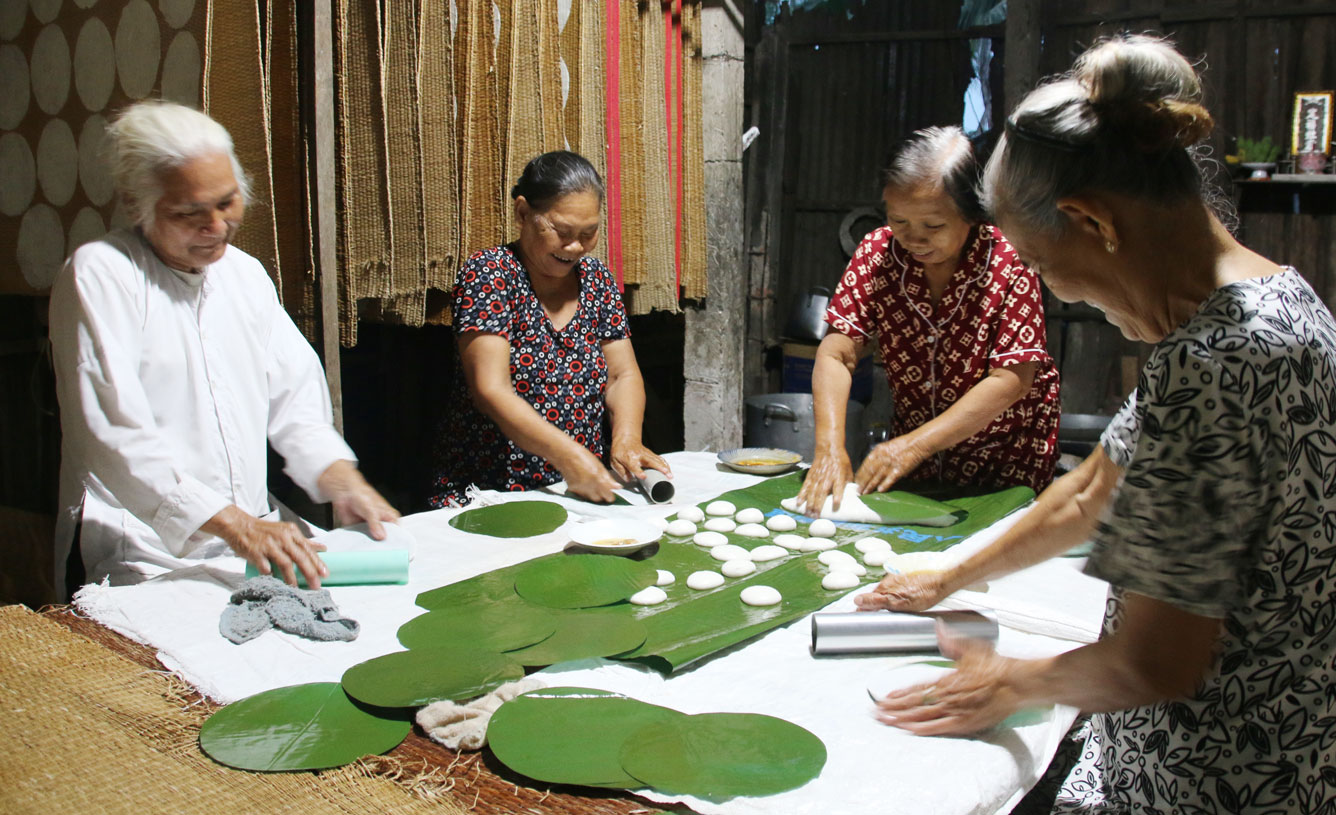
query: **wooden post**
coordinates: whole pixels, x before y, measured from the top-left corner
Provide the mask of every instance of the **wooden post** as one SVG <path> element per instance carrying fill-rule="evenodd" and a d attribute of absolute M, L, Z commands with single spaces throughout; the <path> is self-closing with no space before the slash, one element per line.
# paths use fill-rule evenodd
<path fill-rule="evenodd" d="M 343 427 L 338 305 L 339 301 L 338 278 L 336 191 L 334 92 L 334 64 L 332 0 L 314 0 L 313 9 L 315 155 L 316 271 L 319 287 L 323 360 L 332 403 L 334 427 L 342 434 Z"/>
<path fill-rule="evenodd" d="M 1039 81 L 1041 34 L 1039 21 L 1041 0 L 1009 0 L 1004 30 L 1004 64 L 1003 115 L 1008 117 L 1011 111 Z"/>

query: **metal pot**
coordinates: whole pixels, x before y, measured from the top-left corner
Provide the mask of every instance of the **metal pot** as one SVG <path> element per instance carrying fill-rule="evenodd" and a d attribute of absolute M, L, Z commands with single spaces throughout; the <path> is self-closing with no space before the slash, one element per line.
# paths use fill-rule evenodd
<path fill-rule="evenodd" d="M 807 463 L 812 460 L 815 442 L 815 432 L 813 398 L 812 394 L 781 393 L 752 396 L 745 400 L 744 444 L 753 447 L 773 447 L 797 451 Z M 845 438 L 846 448 L 855 466 L 861 461 L 867 442 L 862 420 L 864 406 L 856 400 L 849 400 L 845 420 Z"/>
<path fill-rule="evenodd" d="M 820 286 L 812 286 L 805 294 L 796 296 L 793 302 L 784 332 L 784 337 L 797 340 L 820 341 L 825 335 L 828 328 L 825 317 L 831 293 L 828 288 Z"/>

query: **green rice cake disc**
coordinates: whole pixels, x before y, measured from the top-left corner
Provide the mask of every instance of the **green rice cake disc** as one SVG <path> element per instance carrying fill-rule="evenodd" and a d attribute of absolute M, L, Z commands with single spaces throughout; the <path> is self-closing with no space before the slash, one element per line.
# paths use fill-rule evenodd
<path fill-rule="evenodd" d="M 567 512 L 561 505 L 547 501 L 518 501 L 470 509 L 456 515 L 449 520 L 450 526 L 465 532 L 502 538 L 526 538 L 549 533 L 560 527 L 567 520 Z"/>
<path fill-rule="evenodd" d="M 399 642 L 408 649 L 444 647 L 497 652 L 507 651 L 532 645 L 550 637 L 556 629 L 557 623 L 551 609 L 526 603 L 513 594 L 504 600 L 469 606 L 437 609 L 417 616 L 400 627 L 397 634 Z"/>
<path fill-rule="evenodd" d="M 529 692 L 503 704 L 491 718 L 487 734 L 489 745 L 498 759 L 515 772 L 543 782 L 611 787 L 640 787 L 640 783 L 622 769 L 620 755 L 622 745 L 628 735 L 646 725 L 674 718 L 685 718 L 685 714 L 606 691 L 586 688 L 560 687 Z"/>
<path fill-rule="evenodd" d="M 783 719 L 758 714 L 712 713 L 665 720 L 643 726 L 626 739 L 621 750 L 621 765 L 627 773 L 655 790 L 718 800 L 737 796 L 762 797 L 801 787 L 820 773 L 828 756 L 823 742 L 809 731 Z"/>
<path fill-rule="evenodd" d="M 240 769 L 256 771 L 301 771 L 327 769 L 348 764 L 366 755 L 384 754 L 395 747 L 410 733 L 411 721 L 407 718 L 387 718 L 370 711 L 349 698 L 339 683 L 313 683 L 268 690 L 230 704 L 214 713 L 202 726 L 198 740 L 202 751 L 221 764 Z"/>
<path fill-rule="evenodd" d="M 534 645 L 509 652 L 506 656 L 528 667 L 546 666 L 569 661 L 599 657 L 609 657 L 626 653 L 641 646 L 649 633 L 644 623 L 620 609 L 592 609 L 565 613 L 556 617 L 556 631 L 552 636 Z"/>
<path fill-rule="evenodd" d="M 455 648 L 424 648 L 384 655 L 352 666 L 343 674 L 341 682 L 348 695 L 366 704 L 383 707 L 419 707 L 442 699 L 459 700 L 472 698 L 489 692 L 503 683 L 524 677 L 522 666 L 505 656 L 478 650 Z"/>
<path fill-rule="evenodd" d="M 642 589 L 655 584 L 658 570 L 646 562 L 636 561 L 613 555 L 589 554 L 568 554 L 561 556 L 536 560 L 527 565 L 515 576 L 515 591 L 526 600 L 546 607 L 567 609 L 599 607 L 623 601 Z"/>

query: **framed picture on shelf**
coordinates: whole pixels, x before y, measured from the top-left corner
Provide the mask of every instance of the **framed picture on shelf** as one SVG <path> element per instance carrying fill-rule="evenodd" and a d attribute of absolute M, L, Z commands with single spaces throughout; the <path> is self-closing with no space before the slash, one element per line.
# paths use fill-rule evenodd
<path fill-rule="evenodd" d="M 1295 93 L 1291 152 L 1296 155 L 1311 153 L 1329 154 L 1332 138 L 1333 114 L 1333 101 L 1334 93 L 1329 91 Z"/>

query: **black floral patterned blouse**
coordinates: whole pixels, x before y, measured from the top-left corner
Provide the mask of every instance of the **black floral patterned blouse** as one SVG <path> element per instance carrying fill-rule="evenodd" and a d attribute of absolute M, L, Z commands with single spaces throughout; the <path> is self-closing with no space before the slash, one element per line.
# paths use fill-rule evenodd
<path fill-rule="evenodd" d="M 629 337 L 626 315 L 614 278 L 600 260 L 586 255 L 575 269 L 580 278 L 579 306 L 572 320 L 558 332 L 546 315 L 511 244 L 477 252 L 461 267 L 453 293 L 453 324 L 457 334 L 473 331 L 500 334 L 510 342 L 510 375 L 515 391 L 547 420 L 602 459 L 604 452 L 603 424 L 607 366 L 601 343 Z M 437 466 L 430 503 L 438 507 L 464 503 L 469 485 L 484 489 L 521 491 L 560 482 L 561 475 L 549 462 L 518 447 L 488 418 L 473 406 L 461 366 L 457 373 L 437 444 Z"/>
<path fill-rule="evenodd" d="M 1332 811 L 1336 793 L 1336 396 L 1336 322 L 1308 284 L 1294 270 L 1230 284 L 1213 291 L 1195 316 L 1155 346 L 1133 395 L 1105 434 L 1104 450 L 1126 472 L 1108 515 L 1097 530 L 1087 571 L 1113 584 L 1105 632 L 1117 629 L 1128 590 L 1161 600 L 1189 612 L 1224 620 L 1217 661 L 1196 692 L 1186 697 L 1091 717 L 1082 757 L 1067 779 L 1055 811 L 1090 813 L 1311 813 Z"/>

